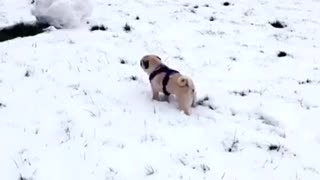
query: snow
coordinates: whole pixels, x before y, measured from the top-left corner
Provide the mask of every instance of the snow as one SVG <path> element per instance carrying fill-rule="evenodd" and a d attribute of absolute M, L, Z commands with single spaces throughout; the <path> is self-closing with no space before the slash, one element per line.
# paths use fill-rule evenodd
<path fill-rule="evenodd" d="M 189 0 L 166 1 L 128 0 L 109 1 L 95 0 L 88 24 L 65 29 L 53 30 L 32 37 L 18 38 L 0 43 L 0 179 L 16 180 L 20 177 L 30 180 L 111 179 L 117 180 L 166 179 L 222 179 L 226 180 L 287 179 L 301 179 L 316 180 L 320 178 L 320 125 L 319 121 L 320 113 L 320 15 L 318 11 L 320 0 L 293 1 L 285 0 L 230 1 L 230 6 L 222 6 L 223 1 Z M 166 64 L 193 78 L 200 98 L 209 95 L 214 111 L 203 105 L 194 108 L 190 117 L 177 110 L 175 101 L 169 103 L 152 101 L 148 78 L 138 64 L 142 56 L 150 53 L 160 55 Z M 33 7 L 28 0 L 1 0 L 0 5 L 0 26 L 7 26 L 22 21 L 36 20 L 31 14 Z M 288 27 L 281 29 L 274 28 L 268 23 L 276 20 L 283 21 Z M 108 31 L 89 31 L 91 25 L 107 25 Z M 133 28 L 130 32 L 123 31 L 123 26 L 127 23 Z M 289 55 L 281 58 L 276 56 L 279 51 L 285 51 Z M 271 144 L 279 146 L 278 150 L 269 150 Z M 215 21 L 208 21 L 212 15 Z M 125 60 L 125 64 L 120 63 L 121 59 Z M 138 80 L 131 80 L 132 75 Z"/>
<path fill-rule="evenodd" d="M 57 28 L 73 28 L 85 23 L 86 18 L 90 16 L 93 8 L 90 0 L 35 0 L 34 4 L 34 8 L 32 10 L 32 15 L 34 15 L 39 22 L 48 23 L 53 26 Z"/>

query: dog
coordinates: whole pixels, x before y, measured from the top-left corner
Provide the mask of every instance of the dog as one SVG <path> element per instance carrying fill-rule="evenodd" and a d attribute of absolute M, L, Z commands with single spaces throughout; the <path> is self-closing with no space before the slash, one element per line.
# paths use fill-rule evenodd
<path fill-rule="evenodd" d="M 140 61 L 140 65 L 143 70 L 149 75 L 149 79 L 153 95 L 151 99 L 161 101 L 159 94 L 160 92 L 164 94 L 164 99 L 169 102 L 169 97 L 171 94 L 175 95 L 180 110 L 184 111 L 185 115 L 191 115 L 191 108 L 196 106 L 196 100 L 197 96 L 195 87 L 192 79 L 186 76 L 175 70 L 170 68 L 163 63 L 162 62 L 160 57 L 156 55 L 150 54 L 142 57 Z"/>

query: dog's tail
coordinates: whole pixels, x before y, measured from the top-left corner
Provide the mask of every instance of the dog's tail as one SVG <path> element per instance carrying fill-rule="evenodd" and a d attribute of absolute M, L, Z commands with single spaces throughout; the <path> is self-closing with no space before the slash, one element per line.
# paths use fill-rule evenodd
<path fill-rule="evenodd" d="M 193 84 L 191 80 L 189 80 L 191 79 L 185 76 L 180 76 L 177 80 L 177 82 L 178 86 L 183 87 L 189 87 L 193 86 Z"/>
<path fill-rule="evenodd" d="M 177 79 L 177 83 L 179 87 L 183 88 L 187 88 L 189 89 L 191 94 L 190 94 L 192 97 L 192 106 L 195 107 L 196 105 L 197 95 L 193 81 L 188 77 L 184 76 L 181 76 Z"/>

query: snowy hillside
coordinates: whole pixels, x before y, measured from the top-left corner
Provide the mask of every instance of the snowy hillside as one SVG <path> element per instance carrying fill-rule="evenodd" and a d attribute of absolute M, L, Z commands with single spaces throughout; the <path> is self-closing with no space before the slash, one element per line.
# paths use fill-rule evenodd
<path fill-rule="evenodd" d="M 75 28 L 50 30 L 37 35 L 0 42 L 0 180 L 139 180 L 143 179 L 172 180 L 221 180 L 320 180 L 320 0 L 248 0 L 236 1 L 180 0 L 93 0 L 92 13 L 86 23 Z M 145 54 L 157 54 L 170 66 L 189 76 L 194 80 L 199 97 L 210 97 L 206 105 L 195 107 L 190 117 L 177 110 L 175 100 L 170 103 L 153 101 L 147 75 L 140 68 L 139 61 Z M 34 21 L 31 0 L 0 0 L 0 27 L 6 27 L 22 21 L 27 22 Z M 103 25 L 106 30 L 89 31 L 93 25 Z"/>

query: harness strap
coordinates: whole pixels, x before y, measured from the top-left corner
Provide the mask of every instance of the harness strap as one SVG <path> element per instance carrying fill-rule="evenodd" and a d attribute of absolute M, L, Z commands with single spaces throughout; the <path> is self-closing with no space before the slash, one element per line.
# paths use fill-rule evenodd
<path fill-rule="evenodd" d="M 152 72 L 149 76 L 149 80 L 151 81 L 155 76 L 163 72 L 166 72 L 167 69 L 170 69 L 168 67 L 164 65 L 160 65 L 160 67 L 156 70 Z"/>
<path fill-rule="evenodd" d="M 170 94 L 167 90 L 166 87 L 170 78 L 170 75 L 177 73 L 179 73 L 178 71 L 171 69 L 164 65 L 161 65 L 160 68 L 159 68 L 151 73 L 149 77 L 150 82 L 154 77 L 163 72 L 165 72 L 166 73 L 164 78 L 163 79 L 162 83 L 163 89 L 163 93 L 167 96 L 171 95 Z"/>

